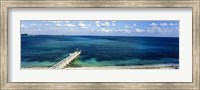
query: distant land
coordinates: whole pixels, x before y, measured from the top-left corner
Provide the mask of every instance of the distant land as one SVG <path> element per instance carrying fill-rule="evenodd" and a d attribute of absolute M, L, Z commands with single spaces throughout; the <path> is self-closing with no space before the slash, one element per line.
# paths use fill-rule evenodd
<path fill-rule="evenodd" d="M 21 36 L 28 36 L 28 34 L 21 34 Z"/>

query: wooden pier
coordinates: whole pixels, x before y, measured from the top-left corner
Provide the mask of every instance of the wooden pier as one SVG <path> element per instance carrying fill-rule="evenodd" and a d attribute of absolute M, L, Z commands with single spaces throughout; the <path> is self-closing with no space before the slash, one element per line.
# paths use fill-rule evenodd
<path fill-rule="evenodd" d="M 71 62 L 76 59 L 78 58 L 81 53 L 81 51 L 77 51 L 79 50 L 75 51 L 74 53 L 70 53 L 68 57 L 57 63 L 51 67 L 49 68 L 52 69 L 62 69 L 66 66 L 70 64 L 70 62 Z"/>

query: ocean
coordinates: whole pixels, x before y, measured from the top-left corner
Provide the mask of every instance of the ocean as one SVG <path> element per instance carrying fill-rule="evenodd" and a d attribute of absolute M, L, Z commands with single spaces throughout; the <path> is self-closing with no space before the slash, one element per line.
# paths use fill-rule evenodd
<path fill-rule="evenodd" d="M 179 64 L 179 37 L 147 37 L 125 36 L 79 36 L 45 35 L 21 35 L 21 68 L 45 67 L 50 67 L 65 58 L 71 53 L 78 49 L 82 51 L 80 56 L 78 60 L 75 60 L 74 64 L 81 67 L 104 66 L 123 66 L 144 65 L 148 65 L 171 64 Z"/>

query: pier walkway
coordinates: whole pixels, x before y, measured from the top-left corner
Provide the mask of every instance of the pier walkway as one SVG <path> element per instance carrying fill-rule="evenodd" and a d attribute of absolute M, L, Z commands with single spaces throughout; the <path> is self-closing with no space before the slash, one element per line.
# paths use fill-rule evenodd
<path fill-rule="evenodd" d="M 78 58 L 81 53 L 81 51 L 75 51 L 74 53 L 70 53 L 68 57 L 57 63 L 51 67 L 49 68 L 52 69 L 62 69 L 66 66 L 70 64 L 70 62 L 71 62 L 77 58 Z"/>

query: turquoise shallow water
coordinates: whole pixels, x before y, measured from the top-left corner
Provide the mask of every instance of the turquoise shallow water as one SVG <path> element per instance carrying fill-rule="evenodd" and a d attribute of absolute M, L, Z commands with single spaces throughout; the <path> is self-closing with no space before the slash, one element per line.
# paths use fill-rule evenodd
<path fill-rule="evenodd" d="M 25 68 L 36 67 L 50 67 L 64 58 L 68 56 L 68 54 L 79 48 L 82 52 L 79 60 L 75 61 L 76 64 L 80 66 L 120 66 L 143 65 L 166 64 L 179 64 L 179 38 L 175 38 L 153 37 L 131 37 L 109 36 L 57 36 L 39 35 L 36 35 L 32 36 L 22 36 L 21 39 L 21 67 Z"/>

